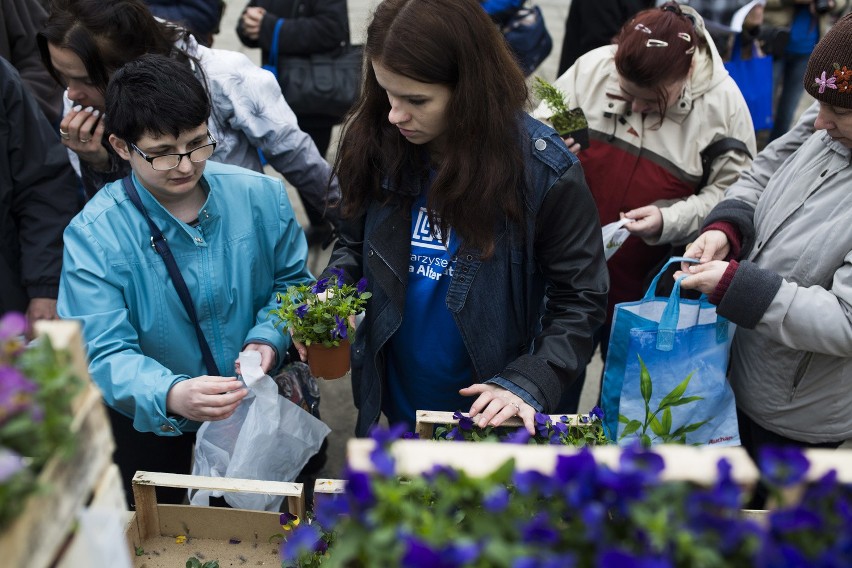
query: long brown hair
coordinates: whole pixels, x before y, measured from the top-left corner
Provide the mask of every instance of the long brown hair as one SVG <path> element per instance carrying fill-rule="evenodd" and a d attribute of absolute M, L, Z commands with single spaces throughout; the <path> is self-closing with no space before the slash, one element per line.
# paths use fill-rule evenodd
<path fill-rule="evenodd" d="M 657 94 L 658 109 L 662 120 L 669 103 L 665 87 L 688 76 L 695 51 L 704 46 L 704 36 L 696 28 L 692 16 L 683 12 L 676 2 L 668 2 L 661 7 L 642 11 L 624 25 L 615 39 L 617 47 L 614 59 L 617 71 L 621 77 L 643 88 L 654 90 Z"/>
<path fill-rule="evenodd" d="M 502 218 L 523 222 L 524 159 L 519 120 L 528 96 L 523 74 L 495 26 L 476 0 L 384 0 L 376 9 L 369 27 L 365 51 L 365 79 L 360 99 L 345 125 L 334 169 L 340 181 L 345 216 L 361 214 L 373 199 L 406 207 L 420 187 L 404 187 L 407 178 L 424 179 L 429 165 L 422 149 L 406 141 L 388 119 L 391 106 L 384 90 L 378 83 L 370 62 L 379 61 L 388 70 L 420 82 L 446 85 L 453 91 L 447 109 L 447 142 L 428 195 L 429 222 L 445 236 L 450 225 L 459 233 L 466 245 L 480 249 L 486 258 L 493 251 L 495 222 Z M 404 198 L 381 190 L 384 177 L 401 188 Z"/>

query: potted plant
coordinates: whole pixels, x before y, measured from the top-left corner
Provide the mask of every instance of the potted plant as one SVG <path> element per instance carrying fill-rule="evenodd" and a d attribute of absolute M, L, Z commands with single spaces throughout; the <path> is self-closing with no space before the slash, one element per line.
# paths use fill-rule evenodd
<path fill-rule="evenodd" d="M 533 88 L 536 95 L 549 106 L 553 113 L 548 119 L 553 127 L 562 138 L 570 137 L 584 149 L 589 147 L 589 139 L 588 124 L 583 110 L 579 108 L 569 109 L 566 104 L 564 94 L 554 86 L 537 76 Z"/>
<path fill-rule="evenodd" d="M 342 269 L 330 269 L 330 276 L 318 280 L 312 284 L 308 283 L 290 286 L 284 294 L 277 293 L 278 307 L 271 310 L 269 314 L 276 318 L 275 325 L 291 331 L 294 340 L 306 345 L 308 352 L 308 363 L 312 374 L 316 377 L 334 379 L 342 377 L 349 370 L 349 347 L 355 333 L 354 316 L 362 313 L 371 293 L 366 291 L 367 281 L 363 277 L 356 285 L 346 284 Z"/>

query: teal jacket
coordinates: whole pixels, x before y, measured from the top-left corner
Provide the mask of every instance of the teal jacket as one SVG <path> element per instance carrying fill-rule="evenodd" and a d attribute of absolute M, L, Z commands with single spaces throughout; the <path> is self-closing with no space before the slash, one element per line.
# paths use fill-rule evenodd
<path fill-rule="evenodd" d="M 132 418 L 136 430 L 164 435 L 176 435 L 197 430 L 200 424 L 166 412 L 167 391 L 179 381 L 206 374 L 193 327 L 169 277 L 165 265 L 150 244 L 150 233 L 144 217 L 132 205 L 119 180 L 104 186 L 72 221 L 64 233 L 65 248 L 57 311 L 64 318 L 80 319 L 90 361 L 90 372 L 109 406 Z M 267 312 L 276 305 L 276 292 L 312 278 L 306 266 L 307 246 L 302 229 L 297 222 L 281 181 L 243 168 L 208 162 L 202 180 L 208 191 L 207 201 L 199 212 L 199 225 L 193 228 L 172 216 L 133 178 L 143 204 L 165 236 L 193 298 L 201 326 L 222 375 L 233 375 L 235 358 L 246 343 L 254 341 L 270 344 L 283 356 L 290 341 L 287 333 L 275 328 Z"/>

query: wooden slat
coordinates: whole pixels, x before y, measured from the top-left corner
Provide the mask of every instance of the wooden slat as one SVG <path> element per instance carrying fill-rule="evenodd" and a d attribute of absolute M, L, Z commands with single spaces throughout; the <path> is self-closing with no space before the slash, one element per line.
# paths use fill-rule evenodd
<path fill-rule="evenodd" d="M 39 484 L 44 490 L 29 497 L 26 508 L 13 524 L 0 535 L 0 547 L 4 565 L 20 568 L 40 568 L 50 565 L 67 538 L 77 514 L 92 496 L 95 488 L 111 464 L 114 444 L 108 418 L 98 390 L 90 382 L 79 399 L 78 410 L 73 419 L 71 427 L 77 447 L 71 457 L 57 456 L 50 459 L 39 476 Z"/>
<path fill-rule="evenodd" d="M 346 481 L 338 479 L 316 479 L 314 486 L 314 494 L 338 494 L 345 493 L 346 487 Z"/>
<path fill-rule="evenodd" d="M 242 541 L 267 542 L 271 536 L 282 533 L 279 512 L 251 511 L 236 509 L 182 505 L 164 505 L 158 505 L 160 525 L 157 536 L 173 536 L 183 535 L 194 538 L 228 541 L 233 538 Z"/>
<path fill-rule="evenodd" d="M 558 455 L 572 455 L 581 450 L 568 446 L 542 445 L 488 444 L 469 442 L 449 442 L 414 440 L 398 440 L 391 448 L 391 455 L 396 459 L 397 471 L 403 475 L 418 475 L 431 470 L 437 465 L 454 467 L 474 476 L 483 476 L 492 472 L 508 460 L 515 459 L 517 469 L 553 474 Z M 742 485 L 753 485 L 758 478 L 758 471 L 742 447 L 713 448 L 672 445 L 660 445 L 653 448 L 664 460 L 666 467 L 661 477 L 665 480 L 683 480 L 705 485 L 713 483 L 716 477 L 718 460 L 724 457 L 731 463 L 733 480 Z M 357 471 L 373 471 L 370 453 L 374 447 L 374 441 L 369 439 L 351 439 L 347 447 L 348 466 Z M 591 447 L 596 460 L 617 470 L 622 450 L 616 446 Z"/>

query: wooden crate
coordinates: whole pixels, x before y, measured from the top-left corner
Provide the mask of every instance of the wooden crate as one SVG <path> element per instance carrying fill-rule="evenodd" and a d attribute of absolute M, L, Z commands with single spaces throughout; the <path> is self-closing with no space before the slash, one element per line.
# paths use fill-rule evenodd
<path fill-rule="evenodd" d="M 137 472 L 133 480 L 133 487 L 136 510 L 130 519 L 125 532 L 131 552 L 136 559 L 136 566 L 150 568 L 183 566 L 191 555 L 203 560 L 218 560 L 221 566 L 240 565 L 252 566 L 263 565 L 280 567 L 279 545 L 275 536 L 283 534 L 279 513 L 198 506 L 157 504 L 155 487 L 172 487 L 230 492 L 260 493 L 286 496 L 290 513 L 303 517 L 305 510 L 303 484 L 295 483 L 234 479 L 145 472 Z M 182 535 L 189 538 L 185 543 L 177 543 L 175 538 Z M 137 551 L 146 551 L 137 556 Z"/>
<path fill-rule="evenodd" d="M 100 392 L 90 380 L 79 325 L 71 321 L 45 321 L 36 323 L 36 334 L 48 336 L 55 349 L 68 351 L 77 376 L 86 381 L 84 388 L 72 402 L 73 419 L 70 428 L 76 440 L 75 450 L 71 456 L 55 456 L 48 461 L 38 477 L 39 491 L 29 497 L 22 513 L 0 536 L 0 555 L 3 559 L 3 565 L 18 568 L 41 568 L 61 563 L 62 556 L 73 536 L 73 529 L 78 513 L 93 503 L 119 510 L 126 510 L 127 506 L 122 488 L 114 483 L 116 472 L 112 459 L 114 444 L 109 421 Z"/>
<path fill-rule="evenodd" d="M 428 440 L 433 438 L 435 428 L 439 426 L 458 424 L 458 420 L 453 417 L 454 412 L 446 412 L 423 410 L 416 410 L 416 417 L 415 432 L 419 435 L 421 440 Z M 582 427 L 592 425 L 580 422 L 580 415 L 572 414 L 557 414 L 549 416 L 552 422 L 561 422 L 561 416 L 568 416 L 568 425 Z M 523 426 L 523 421 L 519 418 L 515 416 L 510 418 L 504 422 L 503 426 L 517 428 Z"/>

